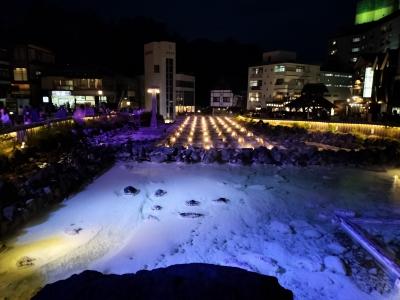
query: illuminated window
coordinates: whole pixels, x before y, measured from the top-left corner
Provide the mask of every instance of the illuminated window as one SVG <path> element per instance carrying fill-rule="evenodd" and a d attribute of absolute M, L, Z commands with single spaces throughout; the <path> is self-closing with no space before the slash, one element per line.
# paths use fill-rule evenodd
<path fill-rule="evenodd" d="M 299 73 L 303 73 L 305 69 L 304 66 L 297 66 L 296 68 L 296 72 Z"/>
<path fill-rule="evenodd" d="M 361 40 L 361 38 L 359 37 L 355 37 L 351 40 L 355 43 L 362 41 Z"/>
<path fill-rule="evenodd" d="M 260 94 L 258 93 L 250 93 L 249 96 L 250 102 L 259 102 L 260 100 Z"/>
<path fill-rule="evenodd" d="M 358 58 L 356 57 L 354 57 L 350 60 L 354 63 L 357 62 Z"/>
<path fill-rule="evenodd" d="M 13 73 L 14 77 L 14 81 L 26 81 L 28 80 L 27 73 L 27 69 L 25 68 L 14 68 Z"/>
<path fill-rule="evenodd" d="M 352 52 L 355 53 L 360 51 L 360 48 L 356 47 L 357 48 L 352 48 Z"/>
<path fill-rule="evenodd" d="M 258 85 L 258 81 L 254 80 L 253 80 L 251 81 L 250 82 L 250 87 L 257 87 Z"/>
<path fill-rule="evenodd" d="M 282 65 L 278 65 L 274 67 L 274 72 L 276 73 L 280 72 L 284 72 L 286 71 L 286 67 Z"/>

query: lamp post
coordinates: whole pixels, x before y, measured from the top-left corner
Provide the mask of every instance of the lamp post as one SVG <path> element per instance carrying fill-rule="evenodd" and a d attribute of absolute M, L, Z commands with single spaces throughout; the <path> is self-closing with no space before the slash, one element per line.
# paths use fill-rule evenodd
<path fill-rule="evenodd" d="M 151 128 L 157 128 L 157 94 L 161 93 L 160 92 L 160 89 L 155 87 L 152 87 L 147 90 L 148 93 L 152 95 L 152 113 L 151 124 Z"/>

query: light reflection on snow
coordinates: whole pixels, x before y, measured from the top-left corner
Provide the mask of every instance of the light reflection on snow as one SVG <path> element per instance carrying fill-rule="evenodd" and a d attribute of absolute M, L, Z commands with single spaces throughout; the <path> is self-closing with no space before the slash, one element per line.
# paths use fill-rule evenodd
<path fill-rule="evenodd" d="M 394 284 L 381 276 L 382 272 L 374 279 L 352 253 L 364 253 L 353 242 L 339 239 L 340 231 L 330 218 L 337 209 L 352 210 L 361 215 L 373 216 L 379 212 L 380 218 L 400 211 L 400 193 L 390 193 L 394 176 L 399 172 L 375 173 L 366 171 L 323 168 L 305 169 L 258 166 L 251 167 L 208 165 L 168 165 L 148 163 L 117 164 L 117 165 L 42 221 L 29 227 L 14 239 L 7 242 L 10 250 L 0 254 L 0 294 L 21 299 L 20 295 L 25 295 L 45 282 L 62 279 L 86 269 L 92 269 L 107 273 L 131 273 L 143 269 L 153 269 L 181 263 L 201 262 L 233 266 L 277 277 L 282 285 L 292 290 L 298 299 L 366 299 L 392 299 L 386 294 L 382 295 L 377 290 Z M 15 263 L 23 255 L 35 258 L 35 266 L 24 271 L 18 270 Z M 129 184 L 142 191 L 136 196 L 124 195 L 123 190 Z M 339 260 L 344 260 L 352 272 L 345 276 Z M 165 190 L 166 194 L 157 198 L 154 192 L 160 189 Z M 184 218 L 181 213 L 195 216 L 199 218 Z M 190 206 L 187 202 L 194 199 L 198 205 Z M 222 197 L 230 201 L 217 202 Z M 156 205 L 162 209 L 153 210 Z"/>

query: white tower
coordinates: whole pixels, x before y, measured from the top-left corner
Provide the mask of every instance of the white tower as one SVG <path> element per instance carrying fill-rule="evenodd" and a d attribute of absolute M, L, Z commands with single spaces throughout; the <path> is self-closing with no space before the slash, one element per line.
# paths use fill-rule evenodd
<path fill-rule="evenodd" d="M 163 42 L 153 42 L 144 45 L 145 82 L 144 80 L 145 91 L 152 88 L 159 88 L 158 101 L 158 113 L 162 115 L 165 120 L 174 120 L 176 114 L 175 110 L 176 88 L 176 47 L 175 43 L 162 41 Z M 152 109 L 152 95 L 146 93 L 145 104 L 145 109 L 149 111 Z"/>

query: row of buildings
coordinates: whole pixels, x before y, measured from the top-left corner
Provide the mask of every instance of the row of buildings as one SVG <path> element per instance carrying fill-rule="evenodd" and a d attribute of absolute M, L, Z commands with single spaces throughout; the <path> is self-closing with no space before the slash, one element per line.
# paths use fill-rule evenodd
<path fill-rule="evenodd" d="M 247 110 L 254 110 L 267 109 L 276 110 L 285 109 L 287 103 L 300 96 L 303 86 L 309 83 L 324 83 L 328 90 L 324 97 L 335 104 L 338 112 L 346 113 L 353 111 L 367 115 L 372 106 L 377 109 L 378 114 L 392 114 L 400 111 L 400 17 L 400 0 L 359 0 L 357 7 L 354 25 L 334 35 L 328 42 L 328 50 L 326 62 L 322 65 L 305 64 L 298 61 L 295 53 L 282 51 L 266 52 L 263 56 L 263 63 L 249 68 L 248 77 L 248 89 Z"/>
<path fill-rule="evenodd" d="M 303 88 L 306 84 L 321 83 L 325 84 L 329 91 L 326 97 L 332 102 L 338 103 L 346 100 L 351 96 L 352 74 L 341 72 L 325 71 L 321 69 L 320 65 L 304 64 L 297 61 L 296 53 L 285 51 L 272 51 L 263 54 L 263 64 L 249 68 L 248 79 L 248 89 L 247 110 L 259 110 L 268 108 L 271 110 L 279 110 L 284 109 L 287 104 L 300 96 Z"/>
<path fill-rule="evenodd" d="M 68 65 L 61 66 L 57 64 L 55 55 L 51 50 L 31 44 L 6 45 L 0 47 L 0 103 L 5 106 L 11 111 L 16 113 L 19 107 L 32 106 L 39 106 L 49 103 L 57 107 L 61 106 L 72 107 L 80 104 L 95 106 L 105 102 L 114 106 L 125 107 L 144 107 L 150 109 L 150 96 L 146 92 L 149 87 L 156 86 L 160 88 L 159 101 L 159 112 L 167 119 L 174 119 L 176 113 L 189 112 L 195 112 L 195 80 L 194 76 L 176 73 L 176 54 L 175 43 L 165 42 L 155 42 L 144 45 L 145 69 L 145 74 L 133 78 L 120 75 L 108 70 L 97 68 L 80 67 Z"/>

